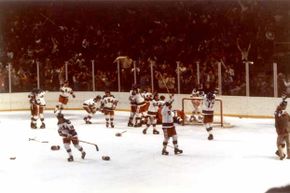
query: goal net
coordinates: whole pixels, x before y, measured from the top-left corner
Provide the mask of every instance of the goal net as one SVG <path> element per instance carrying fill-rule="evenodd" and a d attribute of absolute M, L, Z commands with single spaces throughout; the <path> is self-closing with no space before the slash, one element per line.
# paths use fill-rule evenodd
<path fill-rule="evenodd" d="M 195 111 L 194 104 L 200 104 L 199 109 L 201 113 L 202 109 L 202 100 L 204 100 L 200 97 L 193 97 L 191 98 L 183 98 L 182 101 L 182 110 L 186 116 L 184 117 L 187 117 L 183 119 L 183 121 L 182 125 L 191 125 L 189 124 L 196 125 L 202 125 L 203 123 L 203 118 L 202 113 L 200 114 L 193 113 L 194 109 Z M 222 99 L 218 98 L 215 99 L 214 112 L 214 120 L 213 124 L 214 126 L 218 126 L 226 128 L 232 127 L 232 125 L 224 121 L 223 108 L 223 103 Z"/>

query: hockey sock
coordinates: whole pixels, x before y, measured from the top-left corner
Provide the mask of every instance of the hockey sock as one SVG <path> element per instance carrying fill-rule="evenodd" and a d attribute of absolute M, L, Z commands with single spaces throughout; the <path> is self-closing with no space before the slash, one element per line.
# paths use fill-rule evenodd
<path fill-rule="evenodd" d="M 207 128 L 206 129 L 209 134 L 212 134 L 212 127 L 209 127 Z"/>
<path fill-rule="evenodd" d="M 166 148 L 168 143 L 169 142 L 165 141 L 163 143 L 163 149 L 166 150 Z"/>
<path fill-rule="evenodd" d="M 177 140 L 173 140 L 173 142 L 174 148 L 178 148 L 178 144 Z"/>

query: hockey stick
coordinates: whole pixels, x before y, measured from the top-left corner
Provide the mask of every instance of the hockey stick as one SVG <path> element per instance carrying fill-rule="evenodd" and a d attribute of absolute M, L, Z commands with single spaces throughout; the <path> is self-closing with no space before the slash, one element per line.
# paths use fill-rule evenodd
<path fill-rule="evenodd" d="M 115 136 L 120 137 L 121 137 L 123 133 L 127 132 L 127 130 L 123 131 L 119 133 L 116 133 Z"/>
<path fill-rule="evenodd" d="M 282 95 L 282 101 L 286 101 L 287 97 L 288 99 L 287 94 L 283 94 L 285 95 Z"/>
<path fill-rule="evenodd" d="M 29 138 L 29 141 L 33 141 L 41 143 L 48 143 L 48 141 L 41 141 L 33 138 Z"/>
<path fill-rule="evenodd" d="M 48 17 L 41 13 L 40 14 L 41 16 L 51 23 L 56 26 L 59 26 L 57 24 Z"/>
<path fill-rule="evenodd" d="M 168 94 L 169 92 L 170 94 L 169 89 L 164 79 L 162 74 L 159 72 L 159 77 L 160 75 L 161 80 L 165 86 Z"/>
<path fill-rule="evenodd" d="M 88 144 L 93 145 L 94 145 L 96 149 L 96 151 L 99 151 L 99 149 L 97 145 L 97 144 L 85 141 L 81 140 L 78 141 L 80 142 Z"/>

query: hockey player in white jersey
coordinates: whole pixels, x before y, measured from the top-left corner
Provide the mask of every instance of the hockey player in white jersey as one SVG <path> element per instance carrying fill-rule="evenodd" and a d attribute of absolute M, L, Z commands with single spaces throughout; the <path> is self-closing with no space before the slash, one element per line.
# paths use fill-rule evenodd
<path fill-rule="evenodd" d="M 213 140 L 213 136 L 212 132 L 213 128 L 212 127 L 214 115 L 214 109 L 215 99 L 216 95 L 212 92 L 208 92 L 208 93 L 203 95 L 203 101 L 202 112 L 204 119 L 203 117 L 203 122 L 207 131 L 209 135 L 208 136 L 208 140 Z"/>
<path fill-rule="evenodd" d="M 155 93 L 153 98 L 152 100 L 152 95 L 147 98 L 149 103 L 149 107 L 147 113 L 147 120 L 146 127 L 143 131 L 143 134 L 146 134 L 147 132 L 147 130 L 150 126 L 151 124 L 153 127 L 153 134 L 159 134 L 159 130 L 158 132 L 156 128 L 157 120 L 157 115 L 159 107 L 164 103 L 160 101 L 159 102 L 159 97 L 157 93 Z"/>
<path fill-rule="evenodd" d="M 142 125 L 142 116 L 146 111 L 146 102 L 144 97 L 142 93 L 139 92 L 141 91 L 138 91 L 135 96 L 136 104 L 137 104 L 136 113 L 136 118 L 134 127 L 141 127 Z"/>
<path fill-rule="evenodd" d="M 73 154 L 72 156 L 72 151 L 70 146 L 71 142 L 77 150 L 78 149 L 81 153 L 81 158 L 84 159 L 86 155 L 86 153 L 83 148 L 79 144 L 79 140 L 77 134 L 77 133 L 74 127 L 71 123 L 70 120 L 65 119 L 63 115 L 64 114 L 58 114 L 57 117 L 58 121 L 57 126 L 58 124 L 58 132 L 59 134 L 62 138 L 64 146 L 69 156 L 67 160 L 70 162 L 74 161 Z"/>
<path fill-rule="evenodd" d="M 161 111 L 162 117 L 162 127 L 164 135 L 162 154 L 163 155 L 168 155 L 169 153 L 166 149 L 168 144 L 169 138 L 172 137 L 174 148 L 174 153 L 176 154 L 180 154 L 184 152 L 180 149 L 178 147 L 177 135 L 175 127 L 173 118 L 174 114 L 172 111 L 172 102 L 166 102 Z"/>
<path fill-rule="evenodd" d="M 193 108 L 192 114 L 190 118 L 191 123 L 192 122 L 195 121 L 199 123 L 202 122 L 203 116 L 202 118 L 201 112 L 202 100 L 196 99 L 194 99 L 191 101 L 194 109 Z M 203 94 L 201 93 L 195 89 L 194 88 L 190 97 L 193 98 L 199 97 Z"/>
<path fill-rule="evenodd" d="M 65 104 L 66 106 L 69 100 L 69 96 L 71 95 L 74 99 L 75 97 L 75 95 L 71 87 L 69 87 L 69 82 L 67 81 L 66 80 L 60 88 L 60 93 L 58 103 L 59 101 L 58 106 L 57 104 L 54 111 L 55 115 L 57 113 L 61 113 L 62 109 L 63 111 L 64 106 Z"/>
<path fill-rule="evenodd" d="M 41 123 L 41 124 L 40 128 L 43 129 L 46 127 L 44 121 L 44 111 L 46 106 L 46 102 L 44 97 L 47 91 L 41 90 L 43 89 L 38 89 L 38 91 L 35 96 L 35 99 L 36 103 L 39 107 L 38 106 L 39 110 L 39 116 Z"/>
<path fill-rule="evenodd" d="M 91 119 L 93 115 L 93 114 L 97 113 L 95 112 L 101 110 L 100 105 L 101 107 L 101 97 L 102 96 L 98 95 L 94 98 L 90 99 L 84 101 L 83 104 L 83 108 L 87 113 L 87 114 L 84 118 L 85 123 L 88 124 L 92 124 Z"/>
<path fill-rule="evenodd" d="M 133 127 L 134 125 L 135 120 L 134 120 L 135 118 L 137 106 L 136 99 L 136 95 L 138 91 L 137 92 L 137 87 L 135 85 L 132 87 L 132 91 L 131 89 L 129 93 L 130 111 L 130 114 L 128 123 L 128 127 Z"/>
<path fill-rule="evenodd" d="M 42 89 L 38 89 L 34 88 L 28 96 L 30 104 L 31 114 L 31 127 L 32 129 L 36 129 L 37 127 L 37 121 L 39 117 L 42 123 L 40 127 L 42 129 L 46 128 L 45 127 L 44 119 L 44 115 L 43 115 L 46 104 L 44 97 L 44 96 L 46 93 L 47 92 L 42 90 Z"/>
<path fill-rule="evenodd" d="M 102 108 L 105 115 L 106 125 L 106 127 L 109 127 L 110 124 L 111 128 L 114 128 L 114 114 L 118 101 L 113 95 L 112 96 L 109 90 L 106 90 L 104 95 L 101 101 L 101 108 Z"/>

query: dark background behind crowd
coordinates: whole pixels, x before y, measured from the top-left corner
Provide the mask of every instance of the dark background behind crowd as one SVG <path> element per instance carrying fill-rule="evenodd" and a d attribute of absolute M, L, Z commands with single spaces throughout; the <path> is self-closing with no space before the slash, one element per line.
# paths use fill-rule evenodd
<path fill-rule="evenodd" d="M 251 80 L 251 96 L 273 96 L 273 62 L 277 62 L 284 78 L 287 79 L 289 56 L 289 42 L 290 5 L 289 1 L 272 1 L 244 0 L 222 1 L 202 1 L 194 0 L 192 1 L 47 1 L 12 1 L 0 2 L 0 92 L 8 92 L 8 64 L 11 64 L 11 72 L 12 92 L 28 91 L 37 86 L 37 64 L 39 67 L 40 87 L 47 90 L 58 90 L 61 83 L 67 78 L 75 91 L 91 91 L 93 86 L 92 79 L 92 59 L 94 62 L 95 90 L 102 90 L 106 89 L 117 90 L 117 65 L 115 59 L 119 56 L 128 56 L 133 60 L 121 64 L 121 77 L 122 91 L 127 91 L 131 88 L 133 81 L 133 63 L 136 62 L 137 82 L 143 89 L 151 85 L 150 64 L 154 65 L 154 88 L 161 92 L 177 92 L 177 69 L 180 74 L 181 93 L 190 93 L 193 88 L 217 87 L 218 75 L 217 63 L 222 63 L 222 74 L 223 94 L 230 95 L 245 95 L 245 62 L 250 61 L 255 63 L 250 65 Z M 196 70 L 197 62 L 200 66 L 200 84 L 197 83 Z M 69 72 L 66 78 L 66 66 Z M 282 45 L 276 42 L 285 42 Z"/>

